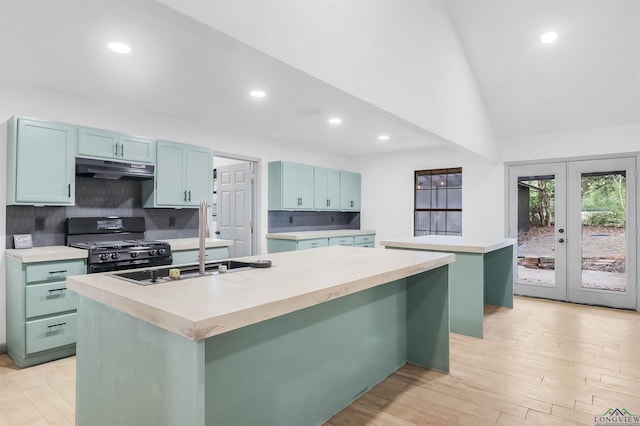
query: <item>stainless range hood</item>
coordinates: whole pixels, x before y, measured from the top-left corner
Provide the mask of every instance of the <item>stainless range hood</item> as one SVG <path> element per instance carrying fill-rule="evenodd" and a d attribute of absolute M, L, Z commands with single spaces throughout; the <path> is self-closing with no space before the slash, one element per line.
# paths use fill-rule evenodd
<path fill-rule="evenodd" d="M 76 157 L 76 175 L 81 176 L 90 176 L 95 178 L 112 179 L 137 179 L 135 180 L 152 179 L 154 176 L 154 166 L 149 164 L 145 164 L 94 159 Z"/>

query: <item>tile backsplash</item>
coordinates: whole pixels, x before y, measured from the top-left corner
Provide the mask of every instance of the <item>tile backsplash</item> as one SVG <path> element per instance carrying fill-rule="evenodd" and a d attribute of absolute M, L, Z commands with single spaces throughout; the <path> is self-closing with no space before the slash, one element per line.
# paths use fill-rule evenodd
<path fill-rule="evenodd" d="M 114 216 L 138 216 L 146 218 L 146 239 L 166 239 L 196 237 L 198 233 L 198 209 L 143 209 L 141 199 L 141 182 L 133 180 L 109 180 L 77 176 L 76 181 L 76 206 L 63 207 L 6 206 L 6 248 L 13 248 L 13 234 L 32 234 L 34 246 L 65 245 L 65 220 L 69 217 Z"/>
<path fill-rule="evenodd" d="M 322 211 L 268 211 L 268 232 L 272 233 L 302 231 L 323 230 L 356 229 L 360 229 L 360 212 Z"/>

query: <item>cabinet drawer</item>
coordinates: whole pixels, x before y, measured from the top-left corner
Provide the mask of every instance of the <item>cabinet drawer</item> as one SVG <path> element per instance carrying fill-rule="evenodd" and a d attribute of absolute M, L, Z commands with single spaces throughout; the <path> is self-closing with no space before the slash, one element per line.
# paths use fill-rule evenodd
<path fill-rule="evenodd" d="M 354 243 L 354 238 L 353 236 L 350 236 L 346 237 L 335 237 L 329 238 L 329 245 L 334 246 L 332 245 L 352 246 Z"/>
<path fill-rule="evenodd" d="M 354 244 L 374 243 L 375 241 L 375 235 L 371 234 L 372 235 L 359 235 L 354 237 Z"/>
<path fill-rule="evenodd" d="M 26 353 L 30 354 L 75 343 L 76 339 L 76 333 L 77 313 L 62 315 L 39 320 L 29 321 L 26 324 Z"/>
<path fill-rule="evenodd" d="M 46 262 L 30 264 L 26 265 L 26 282 L 28 283 L 48 281 L 58 281 L 63 280 L 68 276 L 87 274 L 85 260 L 81 259 L 77 259 L 77 260 Z"/>
<path fill-rule="evenodd" d="M 374 248 L 374 243 L 364 243 L 360 244 L 356 244 L 353 246 L 359 247 Z"/>
<path fill-rule="evenodd" d="M 63 281 L 50 283 L 26 286 L 26 296 L 25 305 L 26 317 L 28 318 L 73 310 L 77 309 L 77 295 L 66 289 L 66 283 Z"/>
<path fill-rule="evenodd" d="M 316 239 L 304 240 L 298 241 L 297 245 L 297 249 L 300 250 L 309 249 L 328 246 L 328 239 L 324 238 L 320 238 L 322 239 Z"/>

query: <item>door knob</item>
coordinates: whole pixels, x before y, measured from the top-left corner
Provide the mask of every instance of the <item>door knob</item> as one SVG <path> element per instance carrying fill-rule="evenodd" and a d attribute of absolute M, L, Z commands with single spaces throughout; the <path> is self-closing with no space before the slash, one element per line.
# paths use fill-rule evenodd
<path fill-rule="evenodd" d="M 557 241 L 560 243 L 564 243 L 566 241 L 562 238 L 561 238 Z"/>

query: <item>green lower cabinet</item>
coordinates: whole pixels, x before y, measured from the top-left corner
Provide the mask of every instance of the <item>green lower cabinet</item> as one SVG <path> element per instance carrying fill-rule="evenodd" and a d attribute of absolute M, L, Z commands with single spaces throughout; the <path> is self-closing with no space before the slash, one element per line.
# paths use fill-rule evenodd
<path fill-rule="evenodd" d="M 309 249 L 323 247 L 329 246 L 329 238 L 321 238 L 305 240 L 295 240 L 283 239 L 267 238 L 268 248 L 268 253 L 274 253 Z"/>
<path fill-rule="evenodd" d="M 267 238 L 268 248 L 268 253 L 273 253 L 309 249 L 337 245 L 347 246 L 368 247 L 374 248 L 375 244 L 375 234 L 365 234 L 367 235 L 345 236 L 337 236 L 325 238 L 320 238 L 301 240 L 271 238 Z"/>
<path fill-rule="evenodd" d="M 343 237 L 335 237 L 329 238 L 329 245 L 353 246 L 354 244 L 354 237 L 352 236 L 347 236 Z"/>
<path fill-rule="evenodd" d="M 66 288 L 66 277 L 87 273 L 86 260 L 82 259 L 29 263 L 24 263 L 7 255 L 6 259 L 7 333 L 7 352 L 20 368 L 31 366 L 75 354 L 77 306 L 77 295 Z"/>
<path fill-rule="evenodd" d="M 191 249 L 189 250 L 172 251 L 173 260 L 172 264 L 176 265 L 178 264 L 199 263 L 199 249 Z M 215 247 L 205 249 L 205 260 L 206 262 L 230 258 L 229 257 L 229 251 L 228 247 Z"/>

